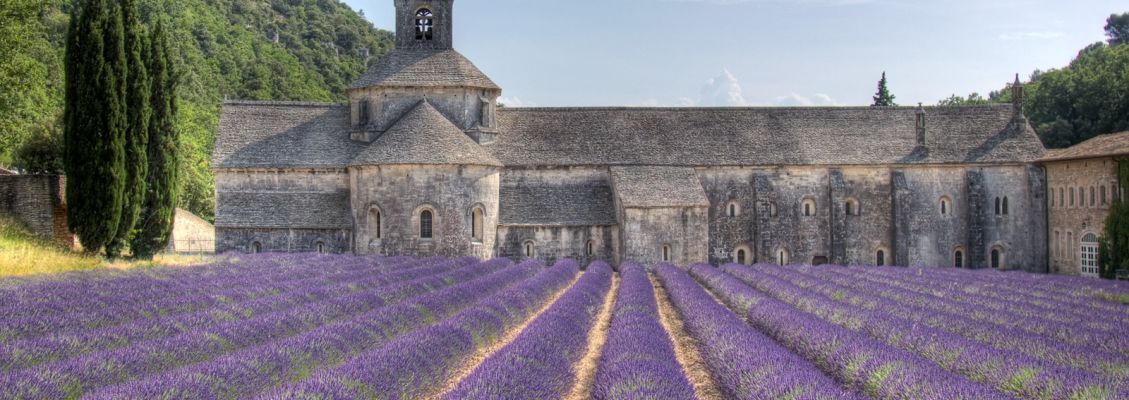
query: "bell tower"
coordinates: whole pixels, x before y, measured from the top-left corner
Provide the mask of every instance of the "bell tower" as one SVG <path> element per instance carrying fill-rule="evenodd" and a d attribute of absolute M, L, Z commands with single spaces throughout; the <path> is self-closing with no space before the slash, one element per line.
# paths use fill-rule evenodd
<path fill-rule="evenodd" d="M 440 50 L 453 48 L 453 0 L 395 0 L 396 8 L 396 48 L 403 49 L 433 49 Z"/>

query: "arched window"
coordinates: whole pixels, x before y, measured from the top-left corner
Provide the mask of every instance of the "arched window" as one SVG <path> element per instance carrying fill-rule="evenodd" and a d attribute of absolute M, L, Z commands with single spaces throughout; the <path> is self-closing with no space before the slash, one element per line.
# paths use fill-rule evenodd
<path fill-rule="evenodd" d="M 1099 245 L 1097 236 L 1091 233 L 1082 237 L 1080 251 L 1081 256 L 1080 265 L 1080 271 L 1082 276 L 1093 277 L 1097 277 L 1099 273 L 1098 259 L 1099 253 Z"/>
<path fill-rule="evenodd" d="M 1065 198 L 1065 191 L 1063 188 L 1059 188 L 1058 191 L 1059 198 L 1058 200 L 1058 204 L 1060 208 L 1064 208 L 1066 207 Z"/>
<path fill-rule="evenodd" d="M 594 254 L 594 242 L 590 240 L 586 244 L 586 255 L 589 256 L 593 256 Z"/>
<path fill-rule="evenodd" d="M 1066 244 L 1064 247 L 1068 253 L 1063 255 L 1063 258 L 1067 260 L 1073 261 L 1075 257 L 1072 249 L 1074 248 L 1073 233 L 1068 231 L 1066 235 Z"/>
<path fill-rule="evenodd" d="M 1054 259 L 1058 259 L 1060 255 L 1061 251 L 1061 232 L 1057 230 L 1054 233 L 1054 240 L 1051 247 L 1052 257 Z"/>
<path fill-rule="evenodd" d="M 262 245 L 260 242 L 256 241 L 257 242 L 253 242 L 250 249 L 253 254 L 257 254 L 262 253 Z"/>
<path fill-rule="evenodd" d="M 1072 187 L 1069 189 L 1070 193 L 1070 207 L 1074 207 L 1076 204 L 1076 196 L 1075 189 L 1076 188 Z"/>
<path fill-rule="evenodd" d="M 664 245 L 661 250 L 662 256 L 662 261 L 667 262 L 671 261 L 671 249 L 669 245 Z"/>
<path fill-rule="evenodd" d="M 1096 207 L 1096 187 L 1092 186 L 1090 188 L 1090 199 L 1089 204 L 1091 208 Z"/>
<path fill-rule="evenodd" d="M 534 258 L 536 255 L 535 250 L 536 252 L 534 241 L 527 241 L 523 243 L 524 251 L 524 256 L 527 258 Z"/>
<path fill-rule="evenodd" d="M 368 216 L 368 229 L 374 239 L 382 239 L 382 215 L 380 210 L 376 207 L 372 207 L 369 211 Z"/>
<path fill-rule="evenodd" d="M 433 239 L 433 211 L 425 209 L 420 212 L 420 239 Z"/>
<path fill-rule="evenodd" d="M 859 202 L 856 199 L 850 198 L 846 200 L 844 206 L 845 214 L 849 216 L 856 216 L 861 215 L 861 211 Z"/>
<path fill-rule="evenodd" d="M 1051 188 L 1053 189 L 1050 189 L 1050 195 L 1048 200 L 1049 202 L 1049 207 L 1054 208 L 1056 204 L 1055 201 L 1055 189 Z"/>
<path fill-rule="evenodd" d="M 326 254 L 327 250 L 325 242 L 321 241 L 318 241 L 315 246 L 317 254 Z"/>
<path fill-rule="evenodd" d="M 777 207 L 775 202 L 769 202 L 768 204 L 769 216 L 774 217 L 778 216 L 778 212 Z"/>
<path fill-rule="evenodd" d="M 1001 198 L 997 197 L 995 199 L 995 215 L 1002 215 Z"/>
<path fill-rule="evenodd" d="M 471 217 L 472 239 L 473 241 L 481 243 L 484 238 L 484 213 L 482 209 L 476 206 L 471 212 Z"/>
<path fill-rule="evenodd" d="M 736 253 L 736 262 L 743 265 L 746 264 L 747 259 L 747 255 L 745 250 L 743 249 L 738 249 Z"/>
<path fill-rule="evenodd" d="M 777 259 L 778 265 L 783 266 L 788 265 L 790 258 L 787 250 L 782 248 L 777 251 Z"/>
<path fill-rule="evenodd" d="M 949 215 L 951 211 L 951 200 L 946 196 L 941 198 L 939 203 L 941 215 Z"/>
<path fill-rule="evenodd" d="M 1100 193 L 1101 205 L 1106 207 L 1109 203 L 1108 204 L 1107 188 L 1105 185 L 1101 185 L 1100 188 Z"/>
<path fill-rule="evenodd" d="M 1003 205 L 1002 210 L 1003 215 L 1009 215 L 1009 201 L 1008 197 L 1004 197 L 1002 205 Z"/>
<path fill-rule="evenodd" d="M 426 8 L 421 8 L 416 13 L 416 17 L 415 21 L 416 25 L 416 40 L 433 40 L 434 17 L 432 11 Z"/>
<path fill-rule="evenodd" d="M 803 216 L 808 217 L 815 216 L 817 213 L 816 202 L 812 199 L 805 199 L 802 203 L 801 211 Z"/>
<path fill-rule="evenodd" d="M 879 266 L 885 266 L 886 264 L 886 252 L 883 250 L 878 250 L 876 254 L 876 265 Z"/>
<path fill-rule="evenodd" d="M 735 217 L 740 215 L 740 207 L 738 203 L 734 201 L 730 201 L 727 206 L 727 217 Z"/>
<path fill-rule="evenodd" d="M 954 268 L 964 268 L 964 252 L 959 249 L 954 252 Z"/>
<path fill-rule="evenodd" d="M 1002 262 L 1002 255 L 1000 249 L 992 249 L 990 254 L 991 268 L 996 269 L 1000 269 Z"/>

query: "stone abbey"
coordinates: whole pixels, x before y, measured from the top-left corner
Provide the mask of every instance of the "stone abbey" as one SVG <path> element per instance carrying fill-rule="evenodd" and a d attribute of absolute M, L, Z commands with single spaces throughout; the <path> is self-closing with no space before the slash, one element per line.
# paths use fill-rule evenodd
<path fill-rule="evenodd" d="M 658 262 L 751 262 L 953 266 L 1048 271 L 1046 177 L 1036 162 L 1046 151 L 1022 113 L 1022 87 L 1016 86 L 1015 104 L 965 107 L 702 108 L 498 108 L 497 100 L 503 90 L 453 47 L 453 0 L 396 0 L 396 47 L 349 88 L 349 104 L 225 102 L 213 162 L 216 179 L 216 250 L 497 257 Z"/>

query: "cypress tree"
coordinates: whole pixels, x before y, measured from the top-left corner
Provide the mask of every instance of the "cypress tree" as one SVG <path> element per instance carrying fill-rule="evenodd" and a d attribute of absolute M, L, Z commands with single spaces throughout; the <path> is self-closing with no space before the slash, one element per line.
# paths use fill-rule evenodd
<path fill-rule="evenodd" d="M 120 220 L 122 195 L 125 182 L 123 138 L 125 125 L 124 106 L 124 90 L 121 79 L 124 72 L 124 52 L 121 20 L 116 10 L 112 12 L 106 0 L 84 0 L 75 7 L 68 35 L 66 50 L 65 118 L 64 137 L 65 146 L 64 167 L 67 175 L 66 196 L 68 204 L 68 226 L 76 235 L 88 253 L 97 253 L 115 237 Z"/>
<path fill-rule="evenodd" d="M 125 132 L 126 182 L 123 194 L 121 220 L 114 240 L 107 247 L 107 256 L 119 257 L 133 235 L 136 222 L 146 193 L 148 129 L 150 109 L 149 99 L 150 95 L 149 79 L 143 53 L 146 49 L 145 36 L 135 0 L 121 0 L 121 8 L 124 31 L 126 62 L 126 112 L 128 124 Z"/>
<path fill-rule="evenodd" d="M 149 49 L 146 53 L 150 81 L 151 95 L 149 99 L 151 106 L 147 155 L 149 165 L 147 179 L 148 185 L 137 228 L 137 234 L 130 244 L 135 258 L 150 259 L 168 245 L 173 225 L 176 205 L 179 199 L 179 134 L 175 125 L 177 110 L 176 95 L 178 76 L 169 51 L 168 37 L 162 20 L 158 20 L 153 30 Z"/>
<path fill-rule="evenodd" d="M 887 86 L 887 80 L 885 70 L 878 84 L 878 90 L 876 94 L 873 98 L 874 102 L 873 107 L 889 107 L 898 106 L 895 102 L 895 96 L 890 93 Z"/>

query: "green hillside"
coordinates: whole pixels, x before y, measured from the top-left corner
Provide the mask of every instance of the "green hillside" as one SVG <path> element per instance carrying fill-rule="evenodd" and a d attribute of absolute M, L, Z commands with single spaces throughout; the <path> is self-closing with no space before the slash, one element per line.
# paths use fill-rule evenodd
<path fill-rule="evenodd" d="M 211 221 L 214 212 L 213 183 L 209 164 L 221 102 L 225 99 L 344 101 L 347 84 L 364 72 L 366 65 L 392 48 L 392 33 L 378 29 L 349 7 L 337 0 L 148 0 L 142 3 L 142 14 L 148 20 L 159 13 L 170 17 L 174 51 L 181 66 L 181 112 L 178 124 L 182 133 L 183 188 L 181 206 Z M 31 170 L 58 170 L 57 156 L 62 153 L 58 118 L 62 110 L 63 46 L 71 5 L 71 0 L 0 0 L 0 59 L 13 61 L 0 64 L 0 162 Z"/>

